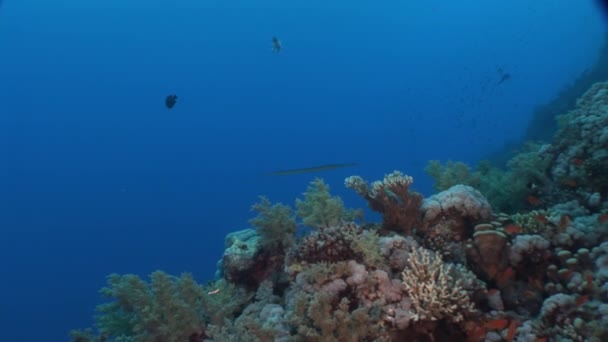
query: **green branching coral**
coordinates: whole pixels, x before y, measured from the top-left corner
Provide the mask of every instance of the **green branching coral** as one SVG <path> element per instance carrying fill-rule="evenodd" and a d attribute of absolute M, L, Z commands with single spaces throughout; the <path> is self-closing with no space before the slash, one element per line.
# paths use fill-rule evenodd
<path fill-rule="evenodd" d="M 262 248 L 268 248 L 279 251 L 284 251 L 293 245 L 295 233 L 297 228 L 295 218 L 292 209 L 288 206 L 278 203 L 273 205 L 268 198 L 260 195 L 260 202 L 253 205 L 251 210 L 258 212 L 257 216 L 249 221 L 252 226 L 257 229 L 261 237 L 261 242 Z"/>
<path fill-rule="evenodd" d="M 337 196 L 331 196 L 329 187 L 321 178 L 317 178 L 311 182 L 304 194 L 304 200 L 296 199 L 297 216 L 300 217 L 305 225 L 313 228 L 334 226 L 343 221 L 351 221 L 362 218 L 363 214 L 363 210 L 349 210 L 345 209 L 343 201 Z"/>
<path fill-rule="evenodd" d="M 548 170 L 551 163 L 551 158 L 543 152 L 545 146 L 537 144 L 527 143 L 523 152 L 517 154 L 508 162 L 506 170 L 493 166 L 487 161 L 481 161 L 474 171 L 464 163 L 448 161 L 444 166 L 437 160 L 430 161 L 425 171 L 435 180 L 434 188 L 440 192 L 456 184 L 462 184 L 474 187 L 486 197 L 494 209 L 506 212 L 514 212 L 525 209 L 529 206 L 526 199 L 533 191 L 538 190 L 550 183 L 548 175 Z"/>
<path fill-rule="evenodd" d="M 205 294 L 201 303 L 206 321 L 215 326 L 222 326 L 228 321 L 234 318 L 251 300 L 255 293 L 246 290 L 242 287 L 238 287 L 222 279 L 211 282 L 204 287 Z"/>
<path fill-rule="evenodd" d="M 477 187 L 479 183 L 479 174 L 473 172 L 467 164 L 460 162 L 447 161 L 445 165 L 443 165 L 437 160 L 430 160 L 429 163 L 425 169 L 425 172 L 431 176 L 434 180 L 434 187 L 436 191 L 440 192 L 448 189 L 455 185 L 462 184 Z"/>
<path fill-rule="evenodd" d="M 188 341 L 191 337 L 203 336 L 204 320 L 202 302 L 204 293 L 202 289 L 189 274 L 184 274 L 178 278 L 170 276 L 160 271 L 150 274 L 151 282 L 147 283 L 135 275 L 123 275 L 113 274 L 108 277 L 108 286 L 102 289 L 101 293 L 112 301 L 98 306 L 97 327 L 101 337 L 94 337 L 90 332 L 75 332 L 71 334 L 74 341 L 113 341 L 150 342 L 154 341 L 179 342 Z"/>
<path fill-rule="evenodd" d="M 524 181 L 528 183 L 533 183 L 540 187 L 550 182 L 548 173 L 553 158 L 548 154 L 543 153 L 547 146 L 534 143 L 526 143 L 523 151 L 517 154 L 508 162 L 507 167 L 513 174 L 513 178 Z"/>
<path fill-rule="evenodd" d="M 383 326 L 378 323 L 380 310 L 376 310 L 372 307 L 351 308 L 351 304 L 348 298 L 342 297 L 337 305 L 335 304 L 336 298 L 323 292 L 311 294 L 300 293 L 296 298 L 293 311 L 290 316 L 292 325 L 297 327 L 297 333 L 294 337 L 294 341 L 332 342 L 347 341 L 387 341 L 383 336 Z"/>

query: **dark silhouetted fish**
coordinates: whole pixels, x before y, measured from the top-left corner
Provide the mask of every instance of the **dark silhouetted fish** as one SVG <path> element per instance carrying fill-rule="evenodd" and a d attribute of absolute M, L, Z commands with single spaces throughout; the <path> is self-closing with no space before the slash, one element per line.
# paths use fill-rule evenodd
<path fill-rule="evenodd" d="M 502 75 L 498 83 L 496 84 L 499 85 L 503 83 L 511 78 L 511 75 L 507 73 L 506 73 Z"/>
<path fill-rule="evenodd" d="M 303 168 L 284 170 L 277 171 L 269 173 L 267 175 L 276 176 L 292 175 L 299 174 L 310 173 L 315 172 L 326 171 L 340 168 L 353 167 L 359 165 L 356 163 L 340 163 L 336 164 L 327 164 L 318 166 Z"/>
<path fill-rule="evenodd" d="M 280 40 L 276 36 L 272 38 L 273 50 L 273 52 L 278 53 L 282 50 L 282 45 Z"/>
<path fill-rule="evenodd" d="M 169 109 L 173 108 L 176 103 L 178 97 L 174 94 L 172 95 L 168 95 L 165 100 L 165 104 L 168 109 Z"/>
<path fill-rule="evenodd" d="M 497 86 L 507 81 L 511 78 L 511 75 L 507 72 L 503 71 L 503 69 L 499 68 L 498 67 L 498 71 L 500 75 L 500 79 L 496 85 Z"/>

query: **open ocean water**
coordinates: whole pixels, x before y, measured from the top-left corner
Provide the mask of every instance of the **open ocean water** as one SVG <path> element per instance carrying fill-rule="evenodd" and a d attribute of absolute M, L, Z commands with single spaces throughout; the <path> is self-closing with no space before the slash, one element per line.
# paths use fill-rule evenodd
<path fill-rule="evenodd" d="M 173 275 L 190 271 L 201 284 L 213 278 L 227 233 L 249 227 L 250 207 L 261 196 L 292 205 L 315 177 L 322 177 L 349 207 L 365 207 L 365 202 L 343 186 L 345 177 L 355 174 L 371 180 L 397 169 L 414 177 L 414 188 L 427 196 L 433 192 L 431 179 L 423 171 L 429 160 L 457 160 L 474 163 L 522 140 L 535 108 L 551 100 L 595 63 L 605 39 L 606 26 L 592 1 L 550 0 L 466 1 L 337 1 L 97 0 L 0 0 L 0 321 L 2 341 L 67 341 L 69 330 L 93 325 L 94 307 L 102 301 L 97 292 L 110 272 L 147 275 L 159 268 Z M 349 167 L 281 176 L 269 176 L 270 172 L 343 163 L 357 164 Z M 176 105 L 167 109 L 166 96 L 176 94 Z"/>

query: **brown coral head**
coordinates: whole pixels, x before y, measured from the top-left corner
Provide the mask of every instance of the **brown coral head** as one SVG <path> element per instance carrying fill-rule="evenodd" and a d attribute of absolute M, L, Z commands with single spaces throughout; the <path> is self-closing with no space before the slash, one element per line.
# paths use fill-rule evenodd
<path fill-rule="evenodd" d="M 481 231 L 478 231 L 473 235 L 475 248 L 479 256 L 479 266 L 486 274 L 489 278 L 494 279 L 498 273 L 502 271 L 506 268 L 508 260 L 507 238 L 505 234 L 495 230 L 485 230 Z"/>
<path fill-rule="evenodd" d="M 304 238 L 297 248 L 291 252 L 290 258 L 297 262 L 304 261 L 312 263 L 323 262 L 334 262 L 350 260 L 358 257 L 357 252 L 353 249 L 352 244 L 356 236 L 362 234 L 362 229 L 354 223 L 343 223 L 338 225 L 329 227 L 321 227 Z"/>

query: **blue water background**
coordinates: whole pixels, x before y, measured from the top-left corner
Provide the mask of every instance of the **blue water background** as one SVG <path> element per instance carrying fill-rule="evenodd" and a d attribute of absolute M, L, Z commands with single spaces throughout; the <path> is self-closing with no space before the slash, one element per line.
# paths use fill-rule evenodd
<path fill-rule="evenodd" d="M 310 174 L 281 177 L 264 176 L 267 171 L 355 161 L 360 166 L 319 174 L 349 206 L 361 207 L 366 204 L 342 186 L 345 177 L 356 173 L 372 181 L 397 168 L 415 177 L 416 189 L 430 195 L 432 183 L 422 170 L 429 159 L 475 161 L 522 137 L 534 106 L 546 102 L 595 62 L 603 38 L 604 26 L 590 2 L 566 0 L 365 1 L 121 0 L 6 0 L 0 8 L 0 314 L 3 341 L 64 341 L 70 328 L 89 327 L 105 276 L 112 272 L 146 275 L 159 268 L 174 274 L 190 271 L 202 282 L 212 277 L 222 252 L 225 233 L 247 227 L 250 206 L 262 194 L 291 205 L 316 175 Z M 164 107 L 164 97 L 173 92 L 180 98 L 172 111 Z M 270 39 L 276 35 L 283 41 L 283 51 L 273 55 Z M 499 67 L 513 76 L 498 87 Z"/>

